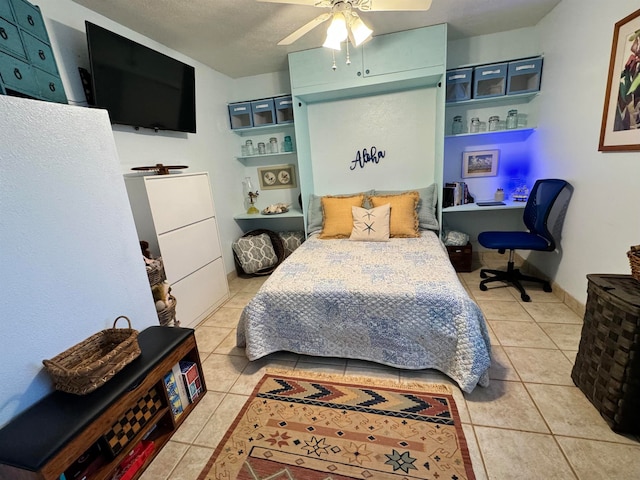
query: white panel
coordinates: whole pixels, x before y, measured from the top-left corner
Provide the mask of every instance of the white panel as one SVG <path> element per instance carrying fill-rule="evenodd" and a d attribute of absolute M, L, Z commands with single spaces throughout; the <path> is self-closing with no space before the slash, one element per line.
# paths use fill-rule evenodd
<path fill-rule="evenodd" d="M 145 177 L 146 186 L 157 233 L 159 234 L 211 217 L 215 215 L 207 173 L 191 175 L 174 175 L 150 177 Z"/>
<path fill-rule="evenodd" d="M 216 226 L 216 222 L 214 218 L 209 219 L 160 235 L 158 239 L 168 281 L 172 284 L 185 277 L 199 268 L 221 256 L 221 251 Z"/>
<path fill-rule="evenodd" d="M 112 326 L 115 318 L 121 314 L 130 317 L 134 329 L 140 330 L 158 323 L 121 172 L 107 111 L 0 95 L 0 155 L 2 167 L 0 174 L 0 258 L 3 298 L 0 303 L 3 385 L 0 395 L 0 426 L 52 390 L 51 381 L 42 369 L 42 359 L 51 358 L 102 329 Z"/>
<path fill-rule="evenodd" d="M 345 193 L 375 188 L 382 189 L 422 188 L 434 182 L 436 115 L 436 88 L 427 88 L 389 94 L 308 105 L 309 130 L 311 134 L 311 151 L 314 185 L 314 191 L 319 194 Z M 364 148 L 370 155 L 373 147 L 378 151 L 384 151 L 385 156 L 377 162 L 354 164 L 357 155 L 363 156 Z"/>
<path fill-rule="evenodd" d="M 184 327 L 195 327 L 207 315 L 223 301 L 228 298 L 228 290 L 222 257 L 178 282 L 172 285 L 172 293 L 177 300 L 176 311 L 176 318 L 180 321 L 180 325 Z"/>

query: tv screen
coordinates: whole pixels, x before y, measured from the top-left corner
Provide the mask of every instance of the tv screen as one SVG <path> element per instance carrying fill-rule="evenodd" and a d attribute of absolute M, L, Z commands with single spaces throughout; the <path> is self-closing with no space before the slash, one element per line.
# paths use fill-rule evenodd
<path fill-rule="evenodd" d="M 86 21 L 86 28 L 92 79 L 93 95 L 95 106 L 106 109 L 109 113 L 112 123 L 162 130 L 169 130 L 196 133 L 195 106 L 195 72 L 193 67 L 123 37 L 90 22 Z"/>

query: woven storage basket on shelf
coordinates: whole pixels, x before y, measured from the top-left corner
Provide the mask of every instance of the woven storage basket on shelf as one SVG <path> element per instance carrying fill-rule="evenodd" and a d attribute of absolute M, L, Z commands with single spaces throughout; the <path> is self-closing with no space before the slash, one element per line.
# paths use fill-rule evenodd
<path fill-rule="evenodd" d="M 285 248 L 282 239 L 279 234 L 273 231 L 265 229 L 257 229 L 246 233 L 242 236 L 245 237 L 254 236 L 262 234 L 267 234 L 270 238 L 274 251 L 277 257 L 277 262 L 272 266 L 265 268 L 254 273 L 248 274 L 243 270 L 237 255 L 234 250 L 233 254 L 237 272 L 242 275 L 253 275 L 258 276 L 271 274 L 280 264 L 285 258 Z"/>
<path fill-rule="evenodd" d="M 175 314 L 177 301 L 176 298 L 171 295 L 170 294 L 168 298 L 172 305 L 164 309 L 157 312 L 159 322 L 161 326 L 179 326 L 179 322 L 175 320 L 177 319 Z"/>
<path fill-rule="evenodd" d="M 161 257 L 153 260 L 153 263 L 146 266 L 149 283 L 152 286 L 163 282 L 166 278 L 163 262 Z"/>
<path fill-rule="evenodd" d="M 104 384 L 124 367 L 140 355 L 141 351 L 138 342 L 138 331 L 131 328 L 131 322 L 127 316 L 119 316 L 114 320 L 113 328 L 102 330 L 51 359 L 43 361 L 44 366 L 52 378 L 56 389 L 65 392 L 80 395 L 88 394 Z M 116 323 L 123 318 L 128 322 L 128 328 L 116 328 Z"/>
<path fill-rule="evenodd" d="M 631 274 L 635 280 L 640 281 L 640 244 L 635 246 L 631 246 L 629 251 L 626 253 L 629 259 L 631 270 Z"/>

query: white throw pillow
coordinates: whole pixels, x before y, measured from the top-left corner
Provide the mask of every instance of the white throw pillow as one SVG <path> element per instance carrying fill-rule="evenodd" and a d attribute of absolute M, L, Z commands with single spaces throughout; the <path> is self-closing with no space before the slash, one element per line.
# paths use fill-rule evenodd
<path fill-rule="evenodd" d="M 389 241 L 390 204 L 385 204 L 374 208 L 368 209 L 352 206 L 353 223 L 353 227 L 350 240 L 359 241 L 371 241 L 376 242 L 385 241 Z"/>

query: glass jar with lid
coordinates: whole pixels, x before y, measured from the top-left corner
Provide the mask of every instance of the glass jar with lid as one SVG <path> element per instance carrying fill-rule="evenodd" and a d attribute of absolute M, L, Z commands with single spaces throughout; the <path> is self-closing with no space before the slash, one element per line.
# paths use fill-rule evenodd
<path fill-rule="evenodd" d="M 518 111 L 514 109 L 508 111 L 508 115 L 506 121 L 506 128 L 509 129 L 516 129 L 518 126 Z"/>
<path fill-rule="evenodd" d="M 462 116 L 460 115 L 456 115 L 458 116 L 454 116 L 452 126 L 452 134 L 455 135 L 463 133 L 463 129 Z"/>
<path fill-rule="evenodd" d="M 270 153 L 274 154 L 279 152 L 278 141 L 276 137 L 271 137 L 269 141 L 269 153 Z"/>
<path fill-rule="evenodd" d="M 480 130 L 480 121 L 478 117 L 474 117 L 471 119 L 470 132 L 471 133 L 478 133 Z"/>
<path fill-rule="evenodd" d="M 499 116 L 495 115 L 489 117 L 488 128 L 489 131 L 495 131 L 499 129 Z"/>

